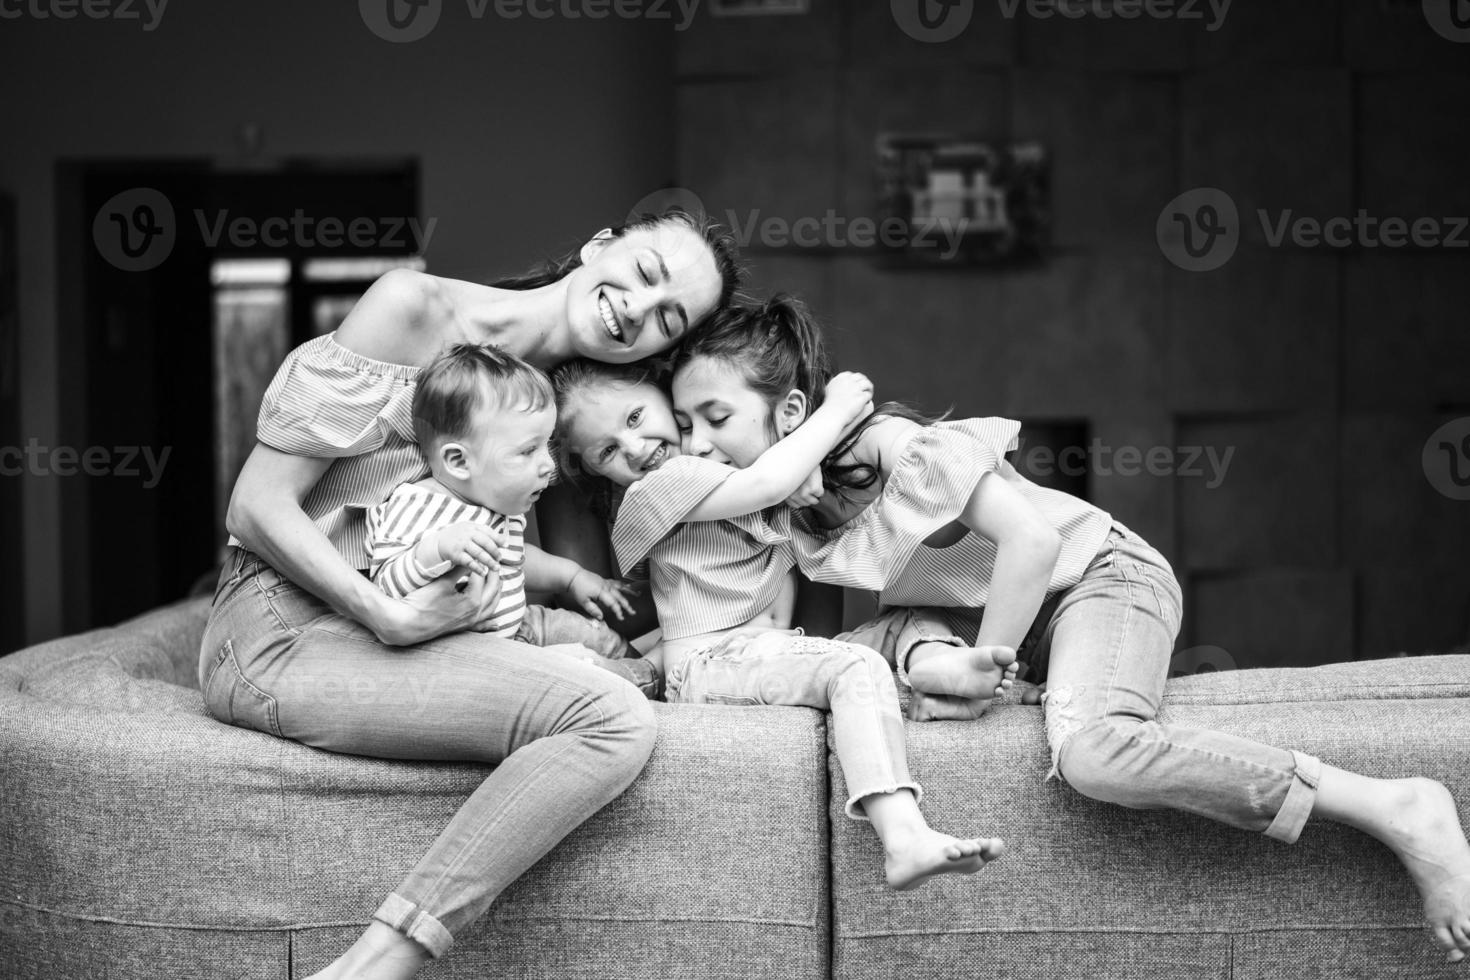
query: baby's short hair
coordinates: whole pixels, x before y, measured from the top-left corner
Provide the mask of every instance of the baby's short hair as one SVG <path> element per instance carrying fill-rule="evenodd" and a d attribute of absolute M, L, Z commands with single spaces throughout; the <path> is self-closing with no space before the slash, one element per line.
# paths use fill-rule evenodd
<path fill-rule="evenodd" d="M 426 451 L 438 440 L 465 438 L 470 432 L 474 417 L 488 391 L 496 409 L 535 412 L 554 405 L 555 397 L 550 381 L 544 373 L 519 357 L 493 345 L 458 343 L 449 347 L 419 373 L 412 408 L 413 427 L 417 441 Z"/>

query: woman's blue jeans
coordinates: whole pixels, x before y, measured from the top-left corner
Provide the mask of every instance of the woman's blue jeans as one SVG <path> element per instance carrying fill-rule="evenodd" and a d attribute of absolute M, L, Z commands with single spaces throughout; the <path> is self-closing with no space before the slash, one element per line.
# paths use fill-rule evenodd
<path fill-rule="evenodd" d="M 369 631 L 285 579 L 253 553 L 236 548 L 224 564 L 201 651 L 200 680 L 206 706 L 215 718 L 326 750 L 391 759 L 481 762 L 496 765 L 413 869 L 373 916 L 418 942 L 436 959 L 446 952 L 457 933 L 480 916 L 498 894 L 587 818 L 621 793 L 639 774 L 654 747 L 655 723 L 652 709 L 637 688 L 597 666 L 511 640 L 464 632 L 408 647 L 386 647 Z"/>

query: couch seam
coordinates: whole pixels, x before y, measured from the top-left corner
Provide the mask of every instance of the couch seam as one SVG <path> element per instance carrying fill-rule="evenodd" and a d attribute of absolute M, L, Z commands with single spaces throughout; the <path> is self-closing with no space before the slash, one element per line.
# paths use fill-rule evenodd
<path fill-rule="evenodd" d="M 948 928 L 941 930 L 890 930 L 844 934 L 841 938 L 845 940 L 896 938 L 909 936 L 924 937 L 955 935 L 1028 934 L 1039 935 L 1074 934 L 1085 935 L 1125 934 L 1136 935 L 1193 936 L 1232 936 L 1275 934 L 1297 934 L 1305 932 L 1402 932 L 1423 933 L 1423 927 L 1419 925 L 1376 925 L 1369 927 L 1359 923 L 1335 924 L 1309 923 L 1287 928 L 1261 928 L 1245 927 L 1230 930 L 1212 929 L 1190 930 L 1134 927 L 1078 928 L 996 927 L 986 928 Z"/>
<path fill-rule="evenodd" d="M 103 923 L 130 927 L 242 933 L 287 933 L 309 929 L 342 928 L 362 928 L 362 919 L 298 922 L 276 925 L 240 925 L 134 920 L 55 909 L 11 900 L 0 900 L 2 904 L 80 922 Z M 817 922 L 776 918 L 694 916 L 654 916 L 544 915 L 497 915 L 492 913 L 480 921 L 523 922 L 620 922 L 646 924 L 661 922 L 761 925 L 777 925 L 815 931 Z"/>

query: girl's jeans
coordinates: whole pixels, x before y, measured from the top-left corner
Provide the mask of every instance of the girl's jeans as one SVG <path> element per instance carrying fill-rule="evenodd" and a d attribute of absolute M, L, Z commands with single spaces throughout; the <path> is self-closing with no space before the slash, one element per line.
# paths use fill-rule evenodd
<path fill-rule="evenodd" d="M 1042 700 L 1055 774 L 1089 797 L 1138 809 L 1169 808 L 1193 813 L 1293 843 L 1314 806 L 1321 765 L 1316 757 L 1222 733 L 1159 723 L 1156 719 L 1181 618 L 1181 592 L 1171 567 L 1158 551 L 1117 522 L 1080 582 L 1048 599 L 1019 654 L 1034 664 L 1047 663 L 1047 691 Z M 956 644 L 975 641 L 981 610 L 895 608 L 843 638 L 876 646 L 902 667 L 914 646 L 927 640 Z"/>
<path fill-rule="evenodd" d="M 588 817 L 621 793 L 640 772 L 655 743 L 653 710 L 636 688 L 599 667 L 510 640 L 473 633 L 455 634 L 409 647 L 384 647 L 369 630 L 333 611 L 246 550 L 235 548 L 224 564 L 201 651 L 200 678 L 207 710 L 219 720 L 336 752 L 395 759 L 481 762 L 496 765 L 413 869 L 373 915 L 441 957 L 461 930 L 481 915 L 499 893 Z"/>
<path fill-rule="evenodd" d="M 909 789 L 921 800 L 923 790 L 908 776 L 903 725 L 889 663 L 871 649 L 827 639 L 807 637 L 784 630 L 737 630 L 713 646 L 688 655 L 669 669 L 665 696 L 670 703 L 807 706 L 831 712 L 836 752 L 849 790 L 845 813 L 855 819 L 866 819 L 860 803 L 867 796 Z"/>

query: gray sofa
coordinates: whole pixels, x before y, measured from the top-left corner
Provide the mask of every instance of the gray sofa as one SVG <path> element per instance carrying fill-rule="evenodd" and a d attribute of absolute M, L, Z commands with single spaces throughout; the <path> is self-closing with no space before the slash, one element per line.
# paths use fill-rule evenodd
<path fill-rule="evenodd" d="M 932 824 L 944 829 L 1005 836 L 1010 852 L 975 879 L 941 879 L 912 894 L 884 888 L 876 838 L 840 814 L 844 791 L 821 713 L 804 709 L 659 706 L 659 746 L 640 780 L 517 883 L 427 976 L 518 978 L 1067 978 L 1429 978 L 1463 976 L 1430 947 L 1411 887 L 1386 849 L 1344 827 L 1313 822 L 1294 847 L 1171 812 L 1134 812 L 1095 803 L 1044 777 L 1048 761 L 1039 709 L 1008 702 L 977 723 L 910 725 L 910 754 Z M 196 655 L 208 605 L 195 599 L 114 627 L 43 644 L 0 660 L 0 978 L 284 978 L 310 975 L 345 947 L 485 772 L 475 765 L 402 763 L 337 755 L 214 722 L 196 690 Z M 1431 657 L 1316 668 L 1212 674 L 1170 682 L 1166 719 L 1272 740 L 1372 774 L 1420 773 L 1444 780 L 1463 803 L 1470 799 L 1470 657 Z"/>

